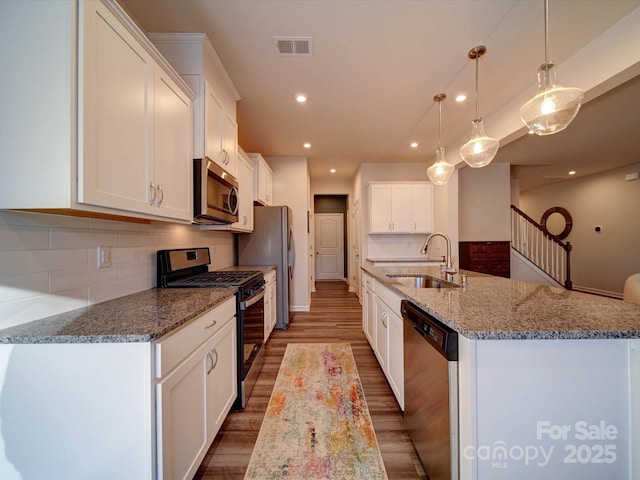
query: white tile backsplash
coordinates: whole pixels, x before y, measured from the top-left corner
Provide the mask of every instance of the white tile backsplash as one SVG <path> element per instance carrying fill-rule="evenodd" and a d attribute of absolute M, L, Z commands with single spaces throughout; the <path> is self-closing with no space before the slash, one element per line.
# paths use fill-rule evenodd
<path fill-rule="evenodd" d="M 161 249 L 174 248 L 209 247 L 212 258 L 211 270 L 233 265 L 234 251 L 233 234 L 203 230 L 194 225 L 158 224 L 143 224 L 24 212 L 0 210 L 0 329 L 156 287 L 156 252 Z M 99 269 L 97 265 L 97 249 L 98 245 L 111 246 L 112 267 Z"/>

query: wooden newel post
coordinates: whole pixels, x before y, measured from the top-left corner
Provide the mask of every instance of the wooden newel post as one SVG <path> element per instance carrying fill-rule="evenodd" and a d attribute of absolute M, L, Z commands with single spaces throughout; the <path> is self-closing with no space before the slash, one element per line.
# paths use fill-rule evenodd
<path fill-rule="evenodd" d="M 572 244 L 571 246 L 570 242 L 566 242 L 566 248 L 565 246 L 566 254 L 566 273 L 565 288 L 568 290 L 572 290 L 572 285 L 570 269 L 570 253 L 572 249 Z"/>

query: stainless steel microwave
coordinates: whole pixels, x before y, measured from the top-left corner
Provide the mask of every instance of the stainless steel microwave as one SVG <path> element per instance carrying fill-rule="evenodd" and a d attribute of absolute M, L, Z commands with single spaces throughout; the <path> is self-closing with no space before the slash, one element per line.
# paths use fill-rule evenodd
<path fill-rule="evenodd" d="M 238 221 L 238 208 L 239 204 L 238 193 L 238 181 L 207 157 L 200 159 L 194 159 L 194 223 L 205 224 L 230 224 Z"/>

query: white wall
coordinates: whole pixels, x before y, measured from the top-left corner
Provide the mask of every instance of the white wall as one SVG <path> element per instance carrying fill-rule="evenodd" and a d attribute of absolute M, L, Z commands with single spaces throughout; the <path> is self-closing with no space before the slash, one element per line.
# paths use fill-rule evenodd
<path fill-rule="evenodd" d="M 465 167 L 459 170 L 459 214 L 458 218 L 460 241 L 507 241 L 511 240 L 510 217 L 511 192 L 510 165 L 506 163 L 492 163 L 486 167 L 477 169 L 469 167 Z"/>
<path fill-rule="evenodd" d="M 0 210 L 0 328 L 4 328 L 156 287 L 156 250 L 168 248 L 210 247 L 212 259 L 211 270 L 233 265 L 233 236 L 229 233 L 202 231 L 197 226 L 161 224 L 140 224 L 64 216 Z M 100 245 L 112 247 L 112 267 L 97 269 L 97 249 Z"/>
<path fill-rule="evenodd" d="M 296 263 L 292 288 L 292 310 L 297 311 L 308 311 L 310 307 L 310 279 L 308 254 L 309 256 L 309 236 L 307 230 L 307 212 L 309 208 L 309 181 L 306 157 L 264 157 L 267 162 L 273 170 L 273 205 L 287 205 L 292 208 Z"/>
<path fill-rule="evenodd" d="M 598 293 L 621 295 L 626 277 L 640 270 L 640 180 L 625 182 L 625 174 L 640 171 L 640 162 L 629 166 L 521 192 L 520 201 L 520 209 L 539 222 L 543 213 L 551 207 L 558 206 L 568 209 L 573 221 L 573 228 L 566 240 L 572 244 L 571 261 L 571 271 L 574 288 L 592 290 Z M 595 232 L 595 225 L 601 225 L 603 230 L 599 233 Z"/>

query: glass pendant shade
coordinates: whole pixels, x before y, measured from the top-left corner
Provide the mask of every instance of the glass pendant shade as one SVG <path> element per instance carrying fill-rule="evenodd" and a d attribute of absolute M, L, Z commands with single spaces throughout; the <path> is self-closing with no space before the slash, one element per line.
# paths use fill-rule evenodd
<path fill-rule="evenodd" d="M 460 148 L 460 154 L 463 159 L 470 167 L 477 168 L 483 167 L 489 164 L 495 156 L 499 148 L 499 140 L 485 136 L 483 122 L 481 118 L 477 118 L 472 121 L 472 135 L 470 140 Z"/>
<path fill-rule="evenodd" d="M 446 185 L 455 171 L 455 166 L 447 162 L 445 158 L 445 149 L 439 146 L 436 150 L 436 161 L 427 170 L 427 175 L 431 182 L 437 185 Z"/>
<path fill-rule="evenodd" d="M 496 155 L 499 148 L 499 140 L 487 136 L 484 131 L 484 125 L 479 113 L 478 88 L 478 64 L 479 58 L 485 54 L 487 50 L 485 46 L 479 45 L 470 50 L 468 54 L 469 58 L 475 60 L 476 73 L 475 82 L 476 117 L 472 122 L 472 130 L 471 139 L 460 148 L 459 152 L 463 160 L 470 166 L 474 168 L 480 168 L 489 164 Z"/>
<path fill-rule="evenodd" d="M 584 98 L 584 93 L 581 89 L 573 87 L 563 87 L 558 84 L 555 62 L 548 62 L 540 66 L 538 73 L 538 92 L 536 96 L 524 104 L 520 109 L 520 115 L 523 122 L 530 130 L 540 136 L 553 134 L 564 130 L 576 116 Z"/>

